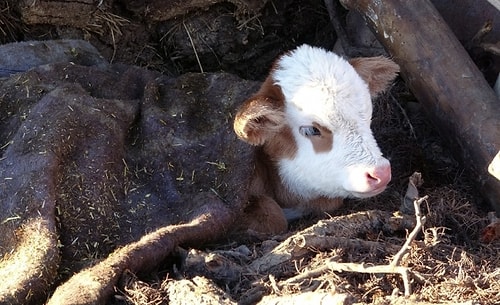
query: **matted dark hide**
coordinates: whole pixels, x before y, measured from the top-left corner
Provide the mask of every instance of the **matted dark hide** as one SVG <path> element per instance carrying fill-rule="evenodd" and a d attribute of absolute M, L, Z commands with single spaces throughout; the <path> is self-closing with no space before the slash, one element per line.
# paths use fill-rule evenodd
<path fill-rule="evenodd" d="M 105 302 L 124 269 L 138 272 L 154 268 L 179 244 L 198 245 L 221 237 L 228 231 L 242 209 L 246 198 L 245 191 L 252 168 L 252 148 L 237 140 L 232 130 L 232 115 L 240 102 L 258 87 L 258 83 L 245 81 L 228 74 L 188 74 L 178 78 L 171 78 L 139 68 L 122 65 L 84 66 L 64 62 L 40 66 L 0 80 L 0 130 L 1 148 L 0 171 L 0 256 L 0 276 L 3 280 L 0 290 L 0 304 L 45 303 L 48 294 L 61 284 L 48 303 L 81 304 Z M 82 281 L 80 274 L 88 277 Z"/>

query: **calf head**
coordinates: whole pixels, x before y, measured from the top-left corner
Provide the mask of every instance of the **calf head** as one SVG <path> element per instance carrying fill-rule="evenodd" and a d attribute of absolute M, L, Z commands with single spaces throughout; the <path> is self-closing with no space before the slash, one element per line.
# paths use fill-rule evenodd
<path fill-rule="evenodd" d="M 304 45 L 283 55 L 275 62 L 270 74 L 258 92 L 243 104 L 236 116 L 234 124 L 235 131 L 240 138 L 253 145 L 262 146 L 262 150 L 275 165 L 284 186 L 291 192 L 307 200 L 319 197 L 335 198 L 342 197 L 371 197 L 383 191 L 391 179 L 390 162 L 384 158 L 372 134 L 370 126 L 372 114 L 372 98 L 385 89 L 394 78 L 399 70 L 398 65 L 384 57 L 344 59 L 331 52 L 318 48 Z"/>

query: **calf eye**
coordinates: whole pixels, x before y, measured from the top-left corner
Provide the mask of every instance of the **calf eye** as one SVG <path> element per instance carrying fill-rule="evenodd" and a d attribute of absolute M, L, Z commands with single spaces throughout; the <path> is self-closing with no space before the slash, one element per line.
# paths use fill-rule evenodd
<path fill-rule="evenodd" d="M 299 133 L 306 137 L 315 136 L 320 136 L 321 134 L 321 133 L 319 129 L 313 126 L 300 126 L 299 129 Z"/>

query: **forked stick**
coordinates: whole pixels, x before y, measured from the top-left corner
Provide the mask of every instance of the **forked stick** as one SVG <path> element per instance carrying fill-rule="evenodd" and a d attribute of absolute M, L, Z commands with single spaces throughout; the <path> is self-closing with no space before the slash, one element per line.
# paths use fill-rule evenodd
<path fill-rule="evenodd" d="M 410 244 L 416 237 L 425 222 L 425 216 L 422 216 L 420 212 L 420 204 L 428 198 L 428 195 L 414 200 L 414 204 L 416 220 L 416 225 L 399 251 L 394 256 L 390 264 L 386 265 L 372 266 L 365 266 L 364 264 L 352 263 L 340 263 L 335 261 L 336 258 L 329 259 L 326 264 L 329 270 L 342 272 L 343 271 L 363 273 L 381 273 L 392 274 L 397 273 L 401 275 L 403 280 L 405 292 L 405 296 L 409 296 L 412 292 L 410 282 L 410 268 L 402 266 L 399 266 L 399 263 L 405 253 L 409 250 Z"/>
<path fill-rule="evenodd" d="M 414 206 L 416 219 L 416 223 L 414 228 L 411 232 L 403 245 L 400 249 L 394 256 L 392 260 L 388 265 L 370 266 L 365 266 L 364 264 L 354 263 L 342 263 L 338 262 L 339 258 L 338 255 L 327 260 L 323 266 L 302 273 L 285 281 L 284 284 L 296 283 L 309 278 L 314 277 L 327 271 L 335 271 L 340 272 L 344 271 L 348 272 L 369 273 L 375 274 L 380 273 L 392 274 L 396 273 L 400 274 L 403 280 L 405 292 L 405 296 L 411 295 L 412 291 L 410 283 L 410 268 L 398 265 L 405 253 L 410 249 L 410 244 L 416 237 L 425 222 L 425 216 L 421 216 L 420 207 L 421 203 L 429 197 L 425 196 L 414 200 Z"/>

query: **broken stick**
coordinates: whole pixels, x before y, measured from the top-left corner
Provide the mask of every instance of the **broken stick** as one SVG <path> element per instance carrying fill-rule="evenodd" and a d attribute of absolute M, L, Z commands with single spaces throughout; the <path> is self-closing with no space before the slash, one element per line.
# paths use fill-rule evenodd
<path fill-rule="evenodd" d="M 330 219 L 322 220 L 315 225 L 297 233 L 288 238 L 270 252 L 257 259 L 251 263 L 250 268 L 258 272 L 267 272 L 272 268 L 291 260 L 298 259 L 310 253 L 312 249 L 321 250 L 326 250 L 335 247 L 344 247 L 360 245 L 363 246 L 373 246 L 373 244 L 366 241 L 357 241 L 355 236 L 375 231 L 391 231 L 391 232 L 413 228 L 415 225 L 414 217 L 407 215 L 394 215 L 390 212 L 377 210 L 371 210 L 352 214 L 334 217 Z"/>
<path fill-rule="evenodd" d="M 425 217 L 420 214 L 420 204 L 429 197 L 425 196 L 414 200 L 414 205 L 416 221 L 416 224 L 412 231 L 408 236 L 404 244 L 388 265 L 367 266 L 362 263 L 342 263 L 338 262 L 338 257 L 333 257 L 326 261 L 326 265 L 307 272 L 308 274 L 317 273 L 322 273 L 327 270 L 341 272 L 355 272 L 359 273 L 386 274 L 400 274 L 403 280 L 405 292 L 405 296 L 411 295 L 412 291 L 410 283 L 410 276 L 411 272 L 410 268 L 398 265 L 405 253 L 409 250 L 411 241 L 412 243 L 419 232 L 420 232 L 425 221 Z M 294 283 L 298 279 L 304 279 L 306 276 L 302 274 L 298 276 L 288 280 L 285 282 L 290 282 L 293 279 Z"/>

